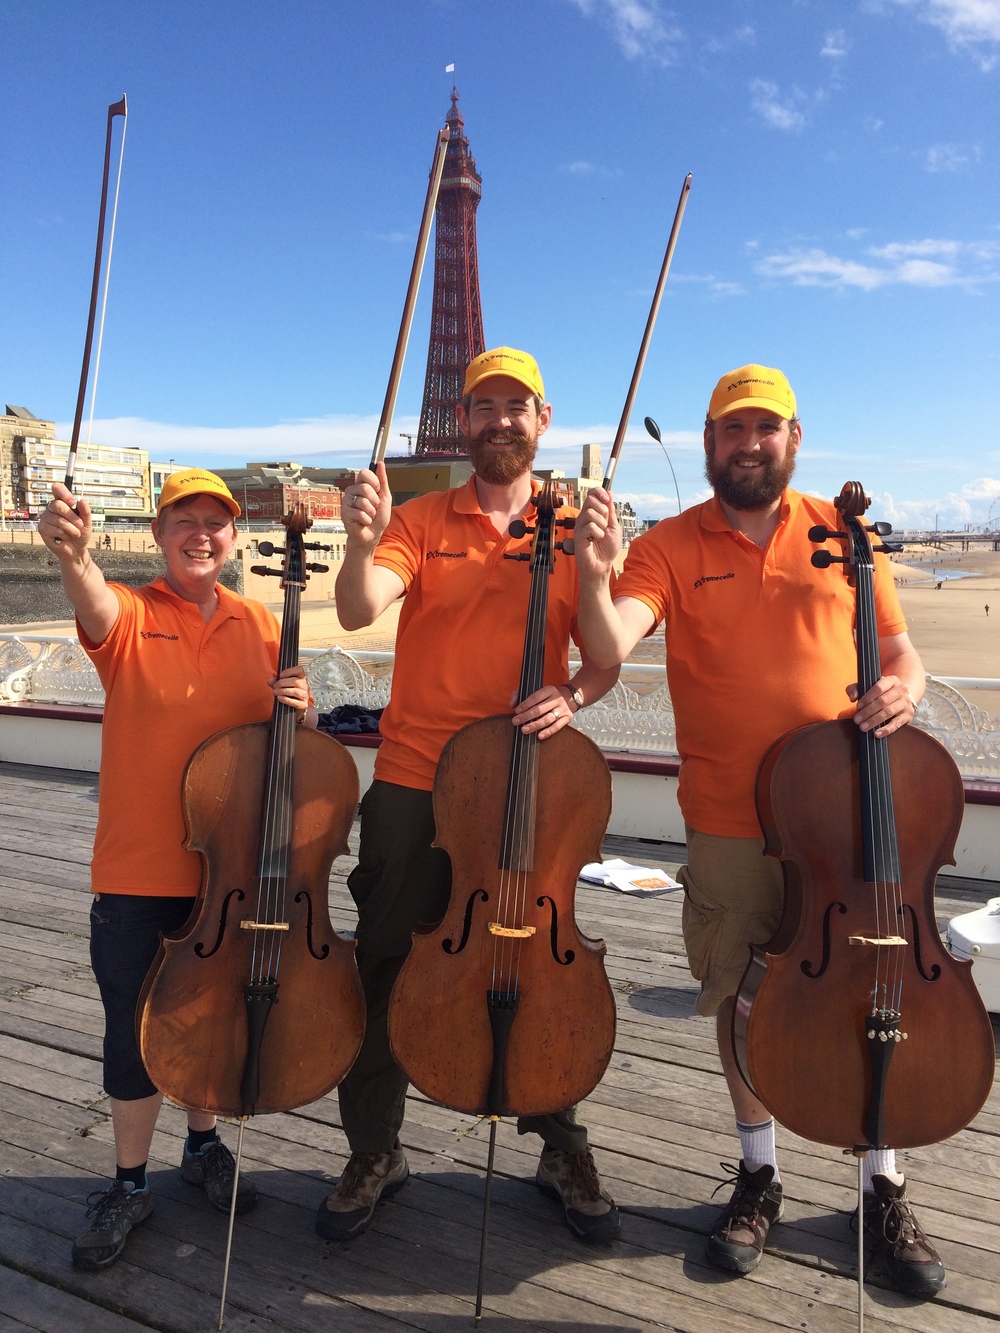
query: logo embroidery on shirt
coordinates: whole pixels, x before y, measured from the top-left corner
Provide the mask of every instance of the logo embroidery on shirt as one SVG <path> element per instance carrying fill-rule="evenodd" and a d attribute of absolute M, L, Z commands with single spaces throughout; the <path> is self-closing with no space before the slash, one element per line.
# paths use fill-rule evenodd
<path fill-rule="evenodd" d="M 140 637 L 145 640 L 150 639 L 161 639 L 175 641 L 179 639 L 179 635 L 170 635 L 158 632 L 154 632 L 140 631 Z"/>
<path fill-rule="evenodd" d="M 469 551 L 447 551 L 435 550 L 427 553 L 426 557 L 428 560 L 436 558 L 467 558 Z"/>
<path fill-rule="evenodd" d="M 733 571 L 720 575 L 713 575 L 703 576 L 694 582 L 693 587 L 696 589 L 709 582 L 730 580 L 728 579 L 734 579 L 735 575 Z"/>

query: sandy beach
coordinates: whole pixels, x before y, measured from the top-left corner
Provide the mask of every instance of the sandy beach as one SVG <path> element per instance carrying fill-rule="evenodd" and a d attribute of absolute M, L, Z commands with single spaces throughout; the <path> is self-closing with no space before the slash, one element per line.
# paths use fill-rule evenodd
<path fill-rule="evenodd" d="M 940 676 L 1000 678 L 1000 554 L 986 548 L 963 553 L 959 549 L 930 551 L 925 547 L 913 547 L 893 557 L 894 572 L 909 631 L 929 673 Z M 330 601 L 303 602 L 301 606 L 301 646 L 323 647 L 335 644 L 349 649 L 392 650 L 401 603 L 394 604 L 372 627 L 351 633 L 340 628 L 334 605 Z M 71 620 L 17 626 L 3 625 L 3 633 L 74 634 Z M 1000 691 L 968 691 L 969 702 L 995 716 L 1000 714 Z M 662 661 L 662 641 L 644 640 L 634 655 L 635 661 Z M 943 578 L 933 570 L 961 573 L 963 578 Z M 272 609 L 280 617 L 281 603 L 271 603 Z"/>
<path fill-rule="evenodd" d="M 927 672 L 931 675 L 1000 678 L 1000 554 L 989 550 L 928 552 L 927 547 L 910 548 L 893 558 L 899 594 L 911 637 L 921 655 Z M 968 701 L 996 716 L 1000 711 L 1000 692 L 968 691 Z M 962 579 L 935 578 L 933 568 L 953 574 L 963 573 Z"/>

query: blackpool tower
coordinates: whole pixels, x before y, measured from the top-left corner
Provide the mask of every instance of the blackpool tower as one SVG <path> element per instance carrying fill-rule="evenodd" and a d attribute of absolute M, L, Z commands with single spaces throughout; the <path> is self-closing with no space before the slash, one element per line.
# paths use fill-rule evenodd
<path fill-rule="evenodd" d="M 446 119 L 450 134 L 436 212 L 434 285 L 428 356 L 416 451 L 418 455 L 438 453 L 465 454 L 464 441 L 458 430 L 453 408 L 461 395 L 464 371 L 471 360 L 485 350 L 478 270 L 475 216 L 481 194 L 481 180 L 471 154 L 458 104 L 457 88 L 451 94 L 452 105 Z"/>

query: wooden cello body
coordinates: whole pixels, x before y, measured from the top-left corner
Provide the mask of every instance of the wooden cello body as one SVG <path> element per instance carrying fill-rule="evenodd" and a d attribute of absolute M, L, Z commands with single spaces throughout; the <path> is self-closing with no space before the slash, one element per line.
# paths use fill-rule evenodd
<path fill-rule="evenodd" d="M 598 858 L 611 807 L 610 777 L 604 759 L 588 737 L 566 729 L 539 745 L 533 866 L 515 875 L 503 869 L 502 819 L 515 736 L 508 714 L 469 724 L 453 737 L 442 754 L 433 792 L 437 843 L 449 853 L 454 869 L 449 911 L 435 928 L 414 934 L 412 950 L 393 991 L 389 1024 L 394 1054 L 412 1082 L 429 1097 L 456 1110 L 481 1114 L 534 1115 L 562 1110 L 586 1096 L 600 1081 L 615 1045 L 615 1007 L 603 963 L 606 945 L 581 935 L 574 922 L 573 903 L 579 869 Z M 497 1011 L 510 1017 L 498 1104 L 489 1105 L 495 1055 L 494 1027 Z"/>
<path fill-rule="evenodd" d="M 172 1100 L 189 1109 L 231 1116 L 289 1110 L 320 1098 L 341 1080 L 355 1059 L 364 1033 L 364 1000 L 352 942 L 335 934 L 328 912 L 328 881 L 333 858 L 348 851 L 347 837 L 357 806 L 359 785 L 356 767 L 347 750 L 331 737 L 296 725 L 293 709 L 276 701 L 271 721 L 229 728 L 209 738 L 195 751 L 184 773 L 183 794 L 189 849 L 200 853 L 203 865 L 202 892 L 182 932 L 165 938 L 144 986 L 136 1020 L 140 1049 L 152 1081 Z M 290 519 L 284 576 L 286 597 L 278 672 L 298 661 L 298 598 L 305 579 L 301 535 L 308 523 L 303 512 Z"/>
<path fill-rule="evenodd" d="M 882 739 L 846 720 L 801 727 L 780 738 L 766 754 L 758 774 L 756 798 L 767 851 L 782 861 L 786 888 L 783 916 L 774 939 L 753 953 L 735 1005 L 733 1036 L 737 1062 L 749 1086 L 781 1123 L 809 1140 L 840 1146 L 908 1148 L 938 1142 L 964 1128 L 983 1106 L 992 1085 L 994 1057 L 993 1031 L 967 963 L 954 959 L 941 942 L 934 915 L 934 880 L 941 865 L 952 864 L 965 799 L 961 778 L 947 750 L 928 735 L 909 725 Z M 858 587 L 859 697 L 880 677 L 870 546 L 860 519 L 864 497 L 858 483 L 848 483 L 838 502 L 853 541 L 850 559 Z M 848 536 L 819 528 L 811 534 L 814 540 Z M 833 561 L 822 551 L 813 562 L 823 568 Z"/>
<path fill-rule="evenodd" d="M 454 869 L 450 905 L 441 924 L 414 934 L 413 947 L 393 990 L 388 1016 L 394 1056 L 415 1085 L 434 1100 L 460 1111 L 492 1115 L 535 1115 L 563 1110 L 591 1092 L 611 1058 L 615 1035 L 615 1003 L 603 965 L 604 943 L 579 934 L 572 911 L 578 872 L 587 861 L 598 859 L 611 808 L 611 779 L 603 757 L 590 739 L 567 728 L 542 743 L 514 728 L 506 715 L 487 718 L 463 727 L 444 748 L 433 788 L 437 844 L 447 849 Z M 538 498 L 527 631 L 519 699 L 541 688 L 548 573 L 552 570 L 552 499 L 545 491 Z"/>

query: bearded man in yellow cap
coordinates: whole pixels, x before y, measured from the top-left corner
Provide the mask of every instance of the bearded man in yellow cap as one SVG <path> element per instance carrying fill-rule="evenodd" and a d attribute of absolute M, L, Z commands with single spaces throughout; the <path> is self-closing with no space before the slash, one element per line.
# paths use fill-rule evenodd
<path fill-rule="evenodd" d="M 640 639 L 664 622 L 669 683 L 681 763 L 678 798 L 686 824 L 687 864 L 680 872 L 685 890 L 683 929 L 689 965 L 700 985 L 697 1012 L 717 1016 L 718 1045 L 742 1148 L 732 1197 L 709 1236 L 707 1258 L 720 1268 L 746 1274 L 759 1264 L 770 1226 L 780 1220 L 784 1203 L 775 1152 L 774 1121 L 740 1076 L 730 1037 L 734 1002 L 752 947 L 770 940 L 781 917 L 784 889 L 781 862 L 765 855 L 754 802 L 756 770 L 771 744 L 794 727 L 844 716 L 884 737 L 910 722 L 925 686 L 924 668 L 908 636 L 886 556 L 876 556 L 875 595 L 882 677 L 860 700 L 856 699 L 855 593 L 844 579 L 817 580 L 811 561 L 810 527 L 840 527 L 834 506 L 789 487 L 802 437 L 793 391 L 781 371 L 751 363 L 723 376 L 712 393 L 704 430 L 706 472 L 714 497 L 658 524 L 632 544 L 612 595 L 609 574 L 622 540 L 607 491 L 591 490 L 576 527 L 581 637 L 593 661 L 607 666 L 622 662 Z M 866 1225 L 891 1285 L 910 1295 L 933 1295 L 945 1285 L 943 1264 L 913 1215 L 892 1151 L 872 1151 L 866 1157 Z"/>
<path fill-rule="evenodd" d="M 383 713 L 374 782 L 362 801 L 360 860 L 348 883 L 358 907 L 357 959 L 366 994 L 367 1026 L 362 1051 L 338 1090 L 342 1121 L 353 1153 L 336 1189 L 320 1206 L 315 1225 L 324 1239 L 351 1240 L 368 1229 L 377 1203 L 403 1187 L 409 1170 L 399 1141 L 408 1079 L 390 1052 L 386 1017 L 392 986 L 410 950 L 415 925 L 440 921 L 448 906 L 452 870 L 446 852 L 436 847 L 431 795 L 437 763 L 445 743 L 465 724 L 510 710 L 524 648 L 529 583 L 525 565 L 504 555 L 529 551 L 530 538 L 509 536 L 510 522 L 523 515 L 539 485 L 531 477 L 532 460 L 551 418 L 538 365 L 529 354 L 503 346 L 483 353 L 469 365 L 456 413 L 475 473 L 464 486 L 411 499 L 394 509 L 384 465 L 362 472 L 345 493 L 343 512 L 348 544 L 336 587 L 338 617 L 347 630 L 368 625 L 402 595 L 390 704 Z M 557 559 L 550 579 L 543 687 L 520 704 L 511 721 L 544 740 L 565 727 L 576 710 L 602 696 L 617 678 L 617 667 L 600 671 L 586 660 L 571 679 L 567 649 L 577 610 L 577 575 L 572 558 Z M 618 1213 L 598 1177 L 583 1127 L 570 1110 L 519 1122 L 519 1132 L 539 1132 L 545 1143 L 536 1177 L 541 1188 L 561 1201 L 568 1226 L 585 1242 L 612 1241 L 619 1232 Z"/>
<path fill-rule="evenodd" d="M 277 675 L 279 628 L 270 610 L 225 588 L 218 580 L 235 543 L 239 506 L 220 477 L 202 468 L 189 468 L 168 476 L 151 529 L 166 562 L 162 576 L 140 589 L 107 582 L 90 555 L 92 529 L 89 505 L 58 482 L 38 524 L 41 537 L 58 561 L 63 587 L 75 611 L 80 643 L 94 663 L 105 691 L 98 826 L 92 862 L 91 959 L 105 1011 L 103 1079 L 110 1100 L 117 1164 L 115 1180 L 89 1197 L 88 1225 L 72 1246 L 73 1265 L 91 1271 L 106 1269 L 121 1255 L 130 1232 L 149 1217 L 154 1205 L 145 1170 L 162 1097 L 148 1076 L 136 1041 L 135 1016 L 141 988 L 164 934 L 178 931 L 189 917 L 201 885 L 201 860 L 188 849 L 181 800 L 182 774 L 193 751 L 218 730 L 270 718 L 275 697 L 296 710 L 300 720 L 316 725 L 303 669 L 296 665 Z M 191 1110 L 181 1166 L 183 1179 L 203 1189 L 214 1208 L 229 1212 L 235 1173 L 233 1156 L 217 1135 L 215 1115 Z M 243 1176 L 237 1190 L 237 1212 L 251 1208 L 257 1199 L 253 1181 Z"/>

